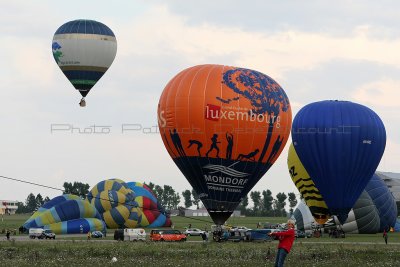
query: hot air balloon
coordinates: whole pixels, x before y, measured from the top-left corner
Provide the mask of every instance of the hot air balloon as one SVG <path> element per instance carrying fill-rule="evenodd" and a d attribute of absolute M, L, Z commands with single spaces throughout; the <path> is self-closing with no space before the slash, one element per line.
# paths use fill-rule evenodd
<path fill-rule="evenodd" d="M 219 65 L 199 65 L 184 70 L 175 76 L 166 86 L 160 98 L 158 108 L 158 119 L 160 132 L 167 151 L 198 195 L 215 223 L 220 226 L 227 220 L 242 199 L 268 170 L 276 160 L 285 146 L 291 128 L 291 110 L 288 98 L 278 83 L 268 76 L 257 71 L 241 68 Z"/>
<path fill-rule="evenodd" d="M 306 204 L 309 208 L 316 222 L 320 224 L 324 224 L 330 217 L 329 211 L 319 191 L 312 180 L 302 164 L 294 148 L 292 143 L 289 148 L 288 157 L 287 162 L 290 175 L 295 185 L 299 191 Z"/>
<path fill-rule="evenodd" d="M 377 114 L 365 106 L 347 101 L 322 101 L 309 104 L 302 108 L 294 118 L 292 130 L 292 138 L 295 149 L 302 163 L 326 202 L 331 214 L 338 216 L 340 222 L 344 223 L 350 210 L 353 206 L 375 171 L 384 152 L 386 140 L 386 133 L 383 123 Z"/>
<path fill-rule="evenodd" d="M 117 47 L 117 42 L 114 34 L 111 29 L 102 23 L 92 20 L 86 20 L 82 19 L 68 22 L 58 28 L 53 37 L 52 46 L 53 55 L 56 62 L 62 71 L 75 88 L 79 91 L 82 96 L 80 106 L 86 106 L 85 99 L 84 99 L 91 89 L 110 67 L 116 55 Z"/>

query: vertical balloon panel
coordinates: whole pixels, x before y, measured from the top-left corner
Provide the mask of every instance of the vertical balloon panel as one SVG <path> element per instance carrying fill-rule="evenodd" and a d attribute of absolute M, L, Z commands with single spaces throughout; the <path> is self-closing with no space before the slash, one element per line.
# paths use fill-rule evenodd
<path fill-rule="evenodd" d="M 321 225 L 325 223 L 330 217 L 329 211 L 318 189 L 316 188 L 314 183 L 305 169 L 298 156 L 294 148 L 293 144 L 290 144 L 287 162 L 290 176 L 292 180 L 296 187 L 299 191 L 306 204 L 309 208 L 316 222 Z"/>
<path fill-rule="evenodd" d="M 160 98 L 158 109 L 158 116 L 160 131 L 163 141 L 171 157 L 197 193 L 216 224 L 222 224 L 230 215 L 242 199 L 268 170 L 278 157 L 285 145 L 291 128 L 291 111 L 289 101 L 284 91 L 276 82 L 266 75 L 253 70 L 217 65 L 199 65 L 187 69 L 178 74 L 167 84 Z"/>

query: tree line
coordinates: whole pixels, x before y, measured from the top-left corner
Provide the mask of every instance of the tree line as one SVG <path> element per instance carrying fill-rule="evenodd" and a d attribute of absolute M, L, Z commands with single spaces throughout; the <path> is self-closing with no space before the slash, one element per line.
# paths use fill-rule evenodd
<path fill-rule="evenodd" d="M 262 191 L 252 191 L 242 199 L 238 207 L 242 214 L 246 216 L 286 216 L 287 213 L 285 208 L 288 200 L 289 206 L 290 215 L 297 204 L 297 200 L 296 196 L 293 192 L 286 194 L 282 192 L 278 193 L 274 198 L 270 190 L 264 190 Z M 183 208 L 189 208 L 193 206 L 198 209 L 204 207 L 201 202 L 197 194 L 194 190 L 185 190 L 179 194 L 171 185 L 165 185 L 161 186 L 151 182 L 146 185 L 152 190 L 161 206 L 168 210 L 176 210 Z M 33 193 L 30 193 L 24 203 L 18 203 L 18 208 L 17 213 L 31 213 L 35 211 L 45 203 L 50 200 L 47 196 L 44 199 L 40 193 L 35 196 Z M 73 194 L 79 196 L 83 199 L 88 195 L 90 186 L 88 184 L 77 182 L 66 182 L 62 185 L 64 186 L 63 194 Z M 253 207 L 249 207 L 249 202 L 250 198 L 253 203 Z M 183 207 L 181 205 L 181 195 L 183 199 Z"/>

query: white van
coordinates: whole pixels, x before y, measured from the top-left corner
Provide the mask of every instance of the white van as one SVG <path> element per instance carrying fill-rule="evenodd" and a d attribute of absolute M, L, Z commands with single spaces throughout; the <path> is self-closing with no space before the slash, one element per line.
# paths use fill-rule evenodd
<path fill-rule="evenodd" d="M 29 231 L 29 238 L 33 239 L 37 238 L 40 239 L 44 238 L 44 229 L 40 228 L 30 228 Z"/>
<path fill-rule="evenodd" d="M 146 239 L 146 231 L 142 228 L 127 228 L 125 229 L 124 230 L 124 240 L 127 241 L 136 241 L 140 240 L 141 241 L 145 241 Z"/>

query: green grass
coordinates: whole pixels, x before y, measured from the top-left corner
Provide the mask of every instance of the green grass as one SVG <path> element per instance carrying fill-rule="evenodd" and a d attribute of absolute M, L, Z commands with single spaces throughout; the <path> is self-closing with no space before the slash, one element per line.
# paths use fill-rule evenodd
<path fill-rule="evenodd" d="M 274 261 L 276 246 L 276 242 L 268 243 L 222 243 L 210 242 L 205 244 L 201 243 L 177 243 L 133 242 L 88 242 L 84 241 L 56 242 L 43 240 L 38 242 L 0 242 L 0 250 L 1 266 L 109 266 L 113 265 L 124 266 L 249 266 L 272 266 Z M 296 241 L 292 250 L 287 259 L 286 266 L 360 266 L 400 266 L 400 245 L 384 245 L 381 240 L 380 244 L 368 245 L 340 244 L 316 244 Z M 113 264 L 110 259 L 117 257 L 118 262 Z"/>
<path fill-rule="evenodd" d="M 85 242 L 86 236 L 80 237 L 66 237 L 63 242 L 55 242 L 51 240 L 43 240 L 31 242 L 18 241 L 0 242 L 0 252 L 1 266 L 118 266 L 221 266 L 273 266 L 277 242 L 257 243 L 246 242 L 236 243 L 229 242 L 221 243 L 212 242 L 204 243 L 200 242 L 194 243 L 188 242 L 184 243 L 130 242 L 103 242 L 96 240 Z M 336 266 L 400 266 L 400 233 L 389 233 L 389 245 L 385 245 L 381 234 L 365 235 L 347 234 L 345 238 L 330 238 L 324 234 L 322 238 L 304 238 L 296 240 L 292 250 L 287 259 L 285 266 Z M 258 222 L 265 222 L 276 223 L 285 222 L 286 218 L 263 218 L 241 217 L 229 219 L 228 224 L 255 228 Z M 192 227 L 203 228 L 212 224 L 208 217 L 195 217 L 196 219 L 207 220 L 207 222 L 177 216 L 172 218 L 176 229 L 183 229 L 191 223 Z M 0 228 L 17 228 L 24 223 L 29 215 L 4 216 Z M 189 241 L 202 239 L 199 237 L 188 237 Z M 109 230 L 108 239 L 112 239 L 113 230 Z M 113 257 L 118 258 L 116 263 L 110 262 Z"/>

